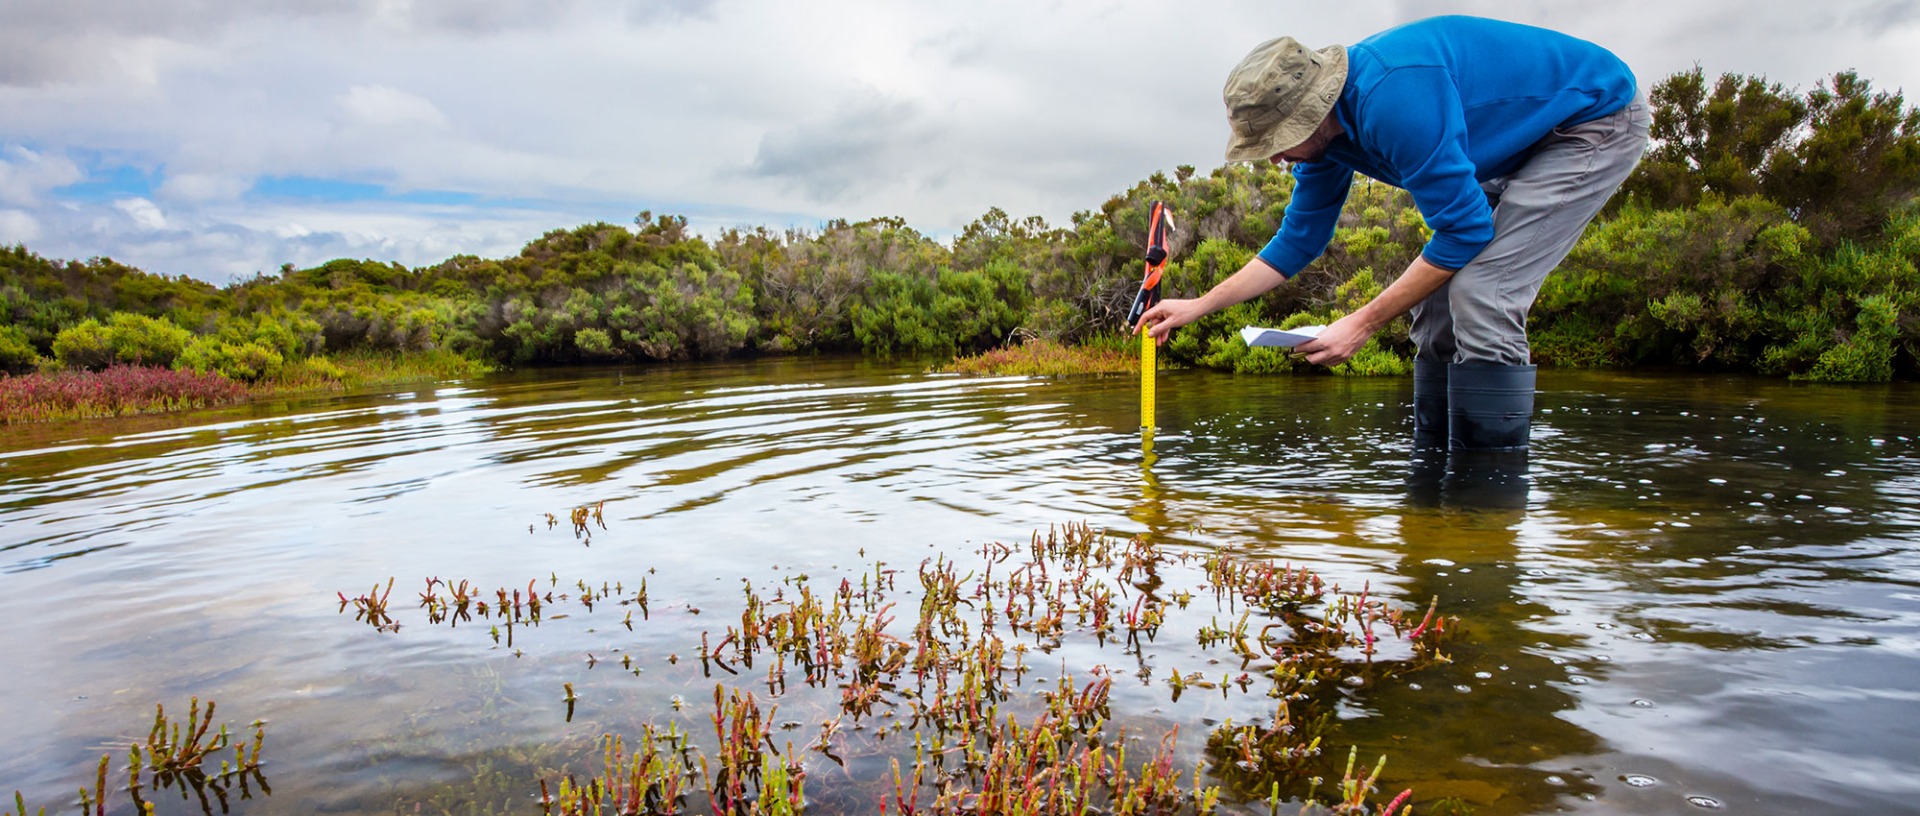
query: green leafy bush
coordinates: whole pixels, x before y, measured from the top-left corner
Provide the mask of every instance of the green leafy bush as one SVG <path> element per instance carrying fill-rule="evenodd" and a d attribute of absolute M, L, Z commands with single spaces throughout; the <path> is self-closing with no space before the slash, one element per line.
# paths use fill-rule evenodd
<path fill-rule="evenodd" d="M 0 373 L 16 374 L 32 371 L 39 365 L 42 359 L 24 331 L 11 325 L 0 325 Z"/>
<path fill-rule="evenodd" d="M 189 343 L 176 360 L 173 367 L 177 369 L 202 373 L 216 373 L 236 381 L 251 383 L 278 376 L 285 361 L 284 356 L 276 350 L 255 342 L 234 343 L 211 337 L 200 337 Z"/>
<path fill-rule="evenodd" d="M 321 355 L 286 361 L 270 381 L 275 387 L 290 390 L 333 390 L 341 388 L 351 376 L 343 367 Z"/>
<path fill-rule="evenodd" d="M 1894 298 L 1887 295 L 1872 295 L 1860 300 L 1856 324 L 1857 330 L 1844 340 L 1821 353 L 1807 373 L 1794 375 L 1796 379 L 1832 382 L 1885 382 L 1892 378 L 1899 309 Z"/>
<path fill-rule="evenodd" d="M 117 361 L 136 365 L 169 366 L 192 338 L 192 333 L 168 321 L 139 315 L 120 313 L 112 316 L 107 325 L 107 338 Z"/>
<path fill-rule="evenodd" d="M 1333 373 L 1345 376 L 1406 376 L 1412 373 L 1412 363 L 1410 359 L 1386 349 L 1377 337 L 1368 340 L 1349 360 L 1331 368 Z"/>
<path fill-rule="evenodd" d="M 865 300 L 853 309 L 853 330 L 862 347 L 879 354 L 951 354 L 957 351 L 975 351 L 1006 342 L 1025 317 L 1032 298 L 1022 271 L 1007 261 L 994 261 L 982 270 L 967 271 L 940 270 L 934 278 L 888 273 L 876 274 Z"/>
<path fill-rule="evenodd" d="M 53 340 L 52 351 L 55 358 L 66 368 L 78 370 L 103 370 L 115 361 L 116 357 L 106 327 L 97 320 L 89 318 L 69 328 L 60 331 Z"/>
<path fill-rule="evenodd" d="M 1779 206 L 1755 197 L 1726 202 L 1709 197 L 1693 208 L 1670 210 L 1629 207 L 1611 219 L 1590 227 L 1563 264 L 1544 281 L 1529 321 L 1537 361 L 1552 365 L 1592 365 L 1681 362 L 1736 368 L 1749 365 L 1767 325 L 1762 307 L 1783 285 L 1809 239 Z"/>
<path fill-rule="evenodd" d="M 116 313 L 104 325 L 91 318 L 58 333 L 53 342 L 53 354 L 66 367 L 75 369 L 102 370 L 115 362 L 133 365 L 170 366 L 192 337 L 191 333 L 167 321 L 134 314 Z"/>
<path fill-rule="evenodd" d="M 625 270 L 624 300 L 633 310 L 631 318 L 618 322 L 621 346 L 640 358 L 660 360 L 719 357 L 744 347 L 747 337 L 758 326 L 753 314 L 753 295 L 737 273 L 719 266 L 710 255 L 697 262 L 687 261 L 669 268 L 649 263 Z"/>
<path fill-rule="evenodd" d="M 616 355 L 611 338 L 606 330 L 595 328 L 583 328 L 576 332 L 574 338 L 575 344 L 583 355 L 590 357 L 610 357 Z"/>

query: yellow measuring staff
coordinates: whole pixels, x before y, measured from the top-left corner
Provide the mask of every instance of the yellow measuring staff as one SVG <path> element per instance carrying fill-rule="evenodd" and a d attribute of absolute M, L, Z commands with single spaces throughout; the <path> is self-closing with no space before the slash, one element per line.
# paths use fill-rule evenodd
<path fill-rule="evenodd" d="M 1150 432 L 1155 426 L 1155 397 L 1156 345 L 1150 334 L 1140 322 L 1142 314 L 1160 300 L 1160 282 L 1169 253 L 1166 247 L 1167 234 L 1172 228 L 1171 217 L 1163 203 L 1157 200 L 1152 203 L 1149 216 L 1145 268 L 1142 282 L 1128 314 L 1127 325 L 1139 332 L 1141 339 L 1141 427 Z"/>
<path fill-rule="evenodd" d="M 1141 400 L 1141 427 L 1149 431 L 1155 427 L 1155 413 L 1156 353 L 1157 345 L 1149 332 L 1142 331 L 1140 335 L 1141 341 L 1140 362 Z"/>

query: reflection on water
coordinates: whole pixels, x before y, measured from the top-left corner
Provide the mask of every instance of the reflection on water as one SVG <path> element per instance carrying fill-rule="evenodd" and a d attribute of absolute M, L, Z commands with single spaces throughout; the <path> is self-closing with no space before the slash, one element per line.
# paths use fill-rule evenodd
<path fill-rule="evenodd" d="M 577 767 L 600 732 L 672 716 L 669 696 L 703 694 L 685 636 L 738 611 L 740 582 L 859 573 L 882 561 L 898 567 L 1075 520 L 1182 549 L 1226 550 L 1311 566 L 1335 581 L 1422 605 L 1433 596 L 1465 622 L 1449 665 L 1346 697 L 1332 742 L 1391 757 L 1383 788 L 1415 787 L 1420 802 L 1454 797 L 1482 812 L 1694 813 L 1711 802 L 1732 810 L 1811 813 L 1901 812 L 1920 790 L 1907 758 L 1920 754 L 1920 733 L 1906 726 L 1920 700 L 1919 425 L 1913 387 L 1809 387 L 1740 378 L 1543 373 L 1531 461 L 1462 464 L 1420 459 L 1409 449 L 1408 382 L 1168 373 L 1160 379 L 1157 437 L 1143 446 L 1132 379 L 955 379 L 854 361 L 788 360 L 747 364 L 527 373 L 404 392 L 241 407 L 192 416 L 7 428 L 0 450 L 0 640 L 13 670 L 0 698 L 13 738 L 0 746 L 0 782 L 58 803 L 161 702 L 213 697 L 238 721 L 268 719 L 273 797 L 234 804 L 237 812 L 413 809 L 527 810 L 530 768 Z M 338 614 L 336 600 L 395 576 L 395 600 L 430 576 L 487 587 L 649 581 L 651 622 L 628 631 L 615 612 L 546 620 L 526 643 L 494 643 L 484 625 L 377 633 Z M 1175 712 L 1158 677 L 1114 695 L 1139 710 Z M 585 543 L 564 523 L 567 510 L 602 501 L 607 527 Z M 581 716 L 565 721 L 562 683 L 579 688 Z"/>

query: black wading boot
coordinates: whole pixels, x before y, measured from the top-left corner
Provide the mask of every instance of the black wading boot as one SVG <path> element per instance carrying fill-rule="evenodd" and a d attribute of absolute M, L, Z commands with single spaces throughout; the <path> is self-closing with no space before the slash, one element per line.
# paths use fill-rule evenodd
<path fill-rule="evenodd" d="M 1414 421 L 1413 442 L 1409 471 L 1406 481 L 1410 499 L 1415 505 L 1438 505 L 1440 497 L 1441 483 L 1446 475 L 1448 458 L 1448 362 L 1416 359 L 1414 363 L 1413 416 Z"/>
<path fill-rule="evenodd" d="M 1447 389 L 1449 447 L 1454 451 L 1480 451 L 1522 453 L 1527 451 L 1534 398 L 1536 367 L 1532 365 L 1505 365 L 1482 363 L 1455 363 L 1448 368 Z"/>
<path fill-rule="evenodd" d="M 1468 363 L 1450 366 L 1448 385 L 1450 467 L 1442 489 L 1444 503 L 1487 509 L 1525 507 L 1529 493 L 1528 450 L 1536 371 L 1535 366 Z"/>
<path fill-rule="evenodd" d="M 1448 378 L 1449 362 L 1415 359 L 1413 366 L 1414 388 L 1413 394 L 1414 446 L 1417 451 L 1435 447 L 1444 448 L 1448 446 L 1449 425 Z"/>

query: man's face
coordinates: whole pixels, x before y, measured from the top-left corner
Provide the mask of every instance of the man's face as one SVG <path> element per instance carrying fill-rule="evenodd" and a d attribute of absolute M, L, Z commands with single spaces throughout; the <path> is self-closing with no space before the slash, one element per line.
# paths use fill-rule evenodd
<path fill-rule="evenodd" d="M 1275 164 L 1309 162 L 1317 161 L 1324 157 L 1333 136 L 1324 127 L 1315 131 L 1313 135 L 1299 145 L 1274 155 L 1269 159 Z"/>
<path fill-rule="evenodd" d="M 1308 162 L 1318 161 L 1323 158 L 1332 140 L 1344 131 L 1329 117 L 1302 143 L 1294 147 L 1271 156 L 1270 160 L 1273 164 Z"/>

